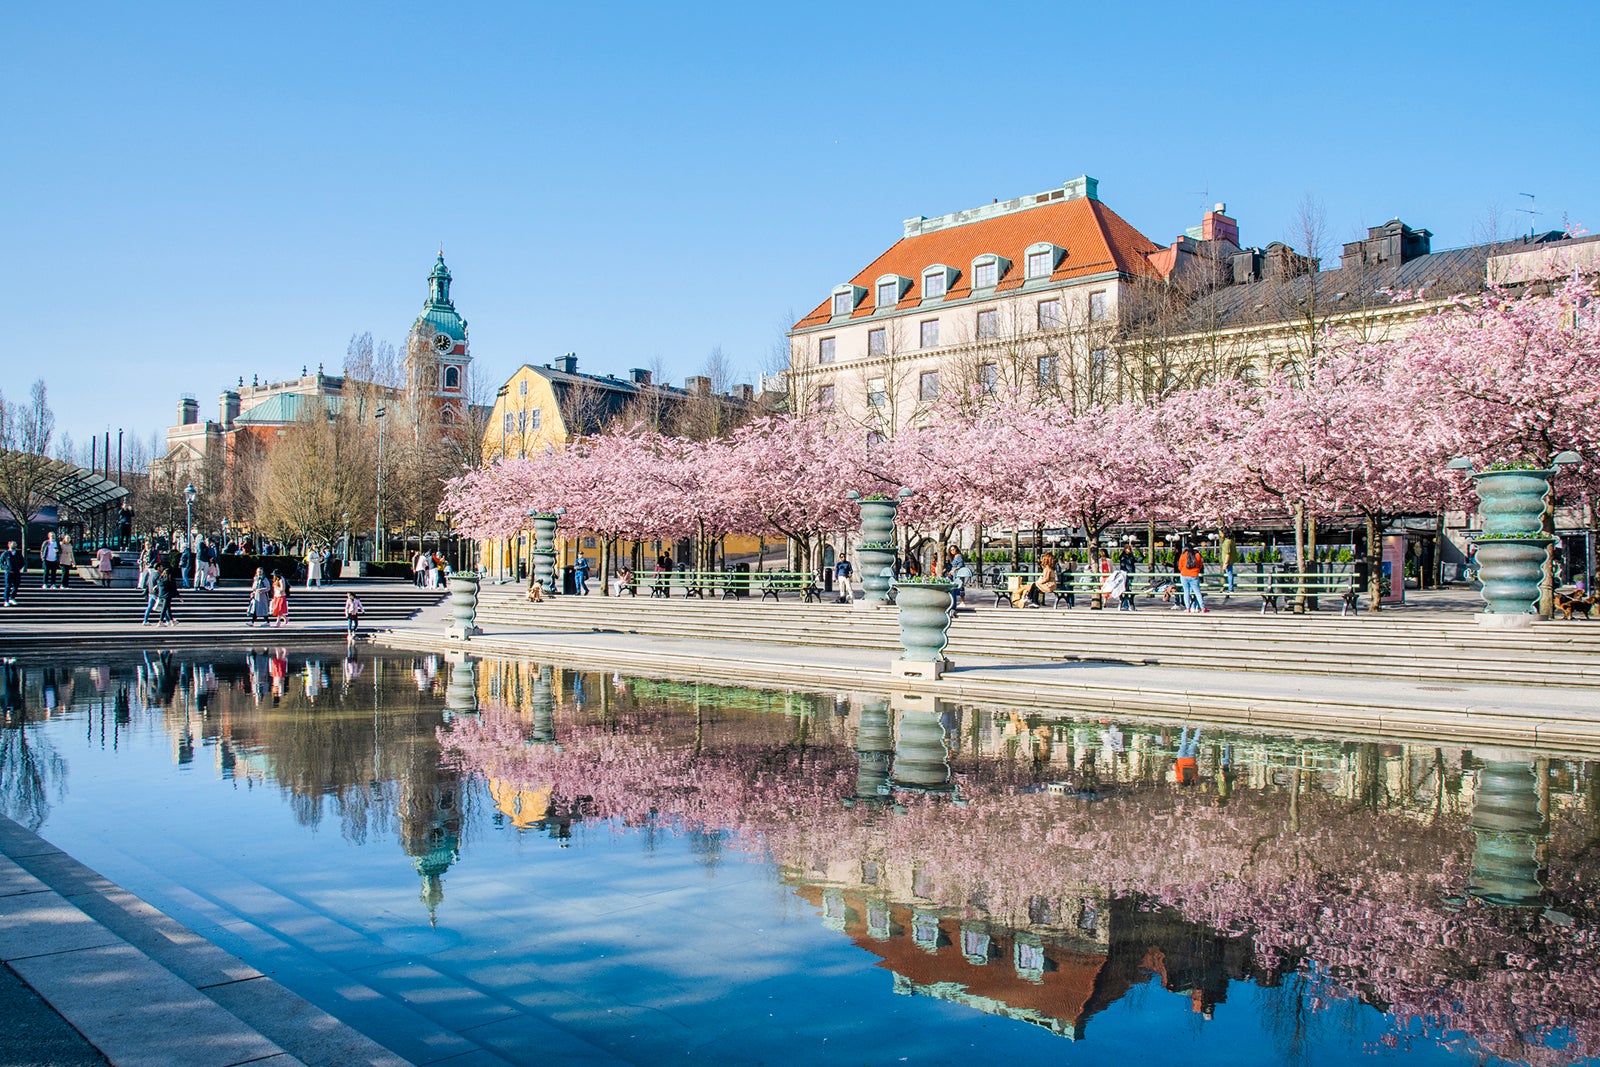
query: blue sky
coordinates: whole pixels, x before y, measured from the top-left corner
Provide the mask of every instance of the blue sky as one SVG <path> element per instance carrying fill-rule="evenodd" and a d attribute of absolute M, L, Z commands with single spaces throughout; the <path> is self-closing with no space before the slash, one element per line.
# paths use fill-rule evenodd
<path fill-rule="evenodd" d="M 1514 11 L 1497 4 L 944 4 L 891 5 L 665 4 L 11 4 L 0 17 L 5 135 L 0 157 L 0 228 L 13 261 L 15 314 L 0 389 L 16 399 L 39 374 L 47 378 L 60 428 L 79 440 L 112 426 L 145 436 L 173 421 L 178 394 L 191 391 L 214 418 L 216 393 L 239 376 L 283 377 L 320 362 L 337 369 L 353 332 L 401 342 L 425 295 L 425 277 L 442 242 L 480 373 L 497 383 L 518 365 L 576 351 L 582 370 L 619 374 L 660 357 L 674 381 L 696 372 L 716 345 L 748 381 L 767 363 L 784 326 L 899 237 L 901 221 L 1039 191 L 1084 172 L 1099 178 L 1101 198 L 1155 241 L 1168 242 L 1215 200 L 1226 200 L 1247 245 L 1292 238 L 1296 208 L 1308 193 L 1321 199 L 1334 242 L 1395 216 L 1433 231 L 1435 248 L 1472 243 L 1497 207 L 1502 230 L 1526 229 L 1524 191 L 1537 194 L 1538 226 L 1600 229 L 1595 44 L 1600 4 L 1542 3 Z"/>

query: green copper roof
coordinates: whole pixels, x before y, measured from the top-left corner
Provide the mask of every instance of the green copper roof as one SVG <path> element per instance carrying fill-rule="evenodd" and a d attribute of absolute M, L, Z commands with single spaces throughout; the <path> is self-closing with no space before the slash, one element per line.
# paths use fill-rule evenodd
<path fill-rule="evenodd" d="M 465 341 L 467 325 L 464 319 L 457 313 L 449 294 L 449 286 L 452 278 L 441 251 L 429 276 L 429 296 L 413 327 L 414 331 L 424 324 L 428 326 L 427 335 L 442 332 L 457 340 Z"/>
<path fill-rule="evenodd" d="M 236 418 L 236 424 L 255 425 L 279 425 L 293 423 L 300 417 L 306 403 L 320 400 L 329 413 L 338 414 L 342 407 L 342 397 L 326 395 L 319 398 L 292 393 L 279 393 L 252 407 Z"/>

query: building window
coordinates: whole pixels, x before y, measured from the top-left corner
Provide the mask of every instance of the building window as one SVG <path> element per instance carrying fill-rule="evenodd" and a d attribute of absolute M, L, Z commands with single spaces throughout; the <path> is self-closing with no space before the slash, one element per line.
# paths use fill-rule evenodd
<path fill-rule="evenodd" d="M 1089 320 L 1095 322 L 1104 321 L 1106 317 L 1106 291 L 1098 291 L 1089 294 Z"/>
<path fill-rule="evenodd" d="M 948 283 L 948 272 L 943 268 L 923 275 L 923 297 L 927 299 L 943 297 L 947 293 Z"/>
<path fill-rule="evenodd" d="M 541 426 L 542 409 L 535 408 L 528 412 L 528 427 L 533 430 L 538 430 Z"/>
<path fill-rule="evenodd" d="M 986 395 L 993 395 L 997 389 L 998 379 L 998 368 L 997 363 L 983 363 L 978 370 L 978 380 L 981 391 Z"/>
<path fill-rule="evenodd" d="M 503 415 L 502 431 L 504 435 L 508 435 L 514 432 L 515 421 L 513 413 L 506 411 Z"/>
<path fill-rule="evenodd" d="M 825 410 L 832 410 L 835 406 L 835 386 L 831 384 L 819 386 L 818 399 L 818 404 L 820 409 Z"/>
<path fill-rule="evenodd" d="M 882 432 L 876 431 L 869 431 L 867 435 L 867 445 L 870 447 L 880 447 L 886 443 L 886 437 Z"/>
<path fill-rule="evenodd" d="M 455 391 L 460 389 L 460 368 L 455 366 L 449 366 L 444 369 L 443 382 L 443 389 Z"/>
<path fill-rule="evenodd" d="M 1052 387 L 1057 384 L 1058 370 L 1058 357 L 1054 354 L 1046 354 L 1038 357 L 1037 364 L 1037 375 L 1041 387 Z"/>
<path fill-rule="evenodd" d="M 517 414 L 517 432 L 521 433 L 526 432 L 528 425 L 528 411 L 519 411 Z"/>
<path fill-rule="evenodd" d="M 836 338 L 828 337 L 819 340 L 818 359 L 819 364 L 825 364 L 834 362 L 836 353 Z"/>
<path fill-rule="evenodd" d="M 868 331 L 868 356 L 884 355 L 886 351 L 886 331 L 883 327 Z"/>
<path fill-rule="evenodd" d="M 853 310 L 854 300 L 852 292 L 841 292 L 833 295 L 832 302 L 832 313 L 834 316 L 849 315 Z"/>
<path fill-rule="evenodd" d="M 921 372 L 919 379 L 919 398 L 924 401 L 937 400 L 939 393 L 939 374 L 937 370 Z"/>
<path fill-rule="evenodd" d="M 1097 390 L 1103 387 L 1109 362 L 1109 351 L 1103 348 L 1092 350 L 1090 361 L 1090 384 L 1092 389 Z"/>
<path fill-rule="evenodd" d="M 999 268 L 998 261 L 993 258 L 975 263 L 973 277 L 973 285 L 974 289 L 992 288 L 997 284 L 999 276 Z"/>
<path fill-rule="evenodd" d="M 1053 272 L 1054 262 L 1054 253 L 1048 250 L 1028 254 L 1026 262 L 1027 277 L 1031 279 L 1046 278 Z"/>
<path fill-rule="evenodd" d="M 891 308 L 899 302 L 899 281 L 891 280 L 879 282 L 877 286 L 877 307 L 881 309 Z"/>
<path fill-rule="evenodd" d="M 996 309 L 984 309 L 977 312 L 977 338 L 982 339 L 992 338 L 998 335 L 998 314 Z"/>
<path fill-rule="evenodd" d="M 887 399 L 884 379 L 880 378 L 868 379 L 867 388 L 867 402 L 869 407 L 882 407 L 886 405 Z"/>
<path fill-rule="evenodd" d="M 526 378 L 519 381 L 519 396 L 528 396 L 528 382 Z"/>
<path fill-rule="evenodd" d="M 1038 329 L 1043 330 L 1055 329 L 1062 327 L 1061 306 L 1059 298 L 1038 302 Z"/>
<path fill-rule="evenodd" d="M 441 425 L 454 425 L 457 420 L 455 412 L 451 407 L 443 407 L 440 412 Z"/>
<path fill-rule="evenodd" d="M 937 347 L 939 343 L 939 319 L 923 321 L 920 325 L 920 344 L 922 348 L 928 348 Z"/>

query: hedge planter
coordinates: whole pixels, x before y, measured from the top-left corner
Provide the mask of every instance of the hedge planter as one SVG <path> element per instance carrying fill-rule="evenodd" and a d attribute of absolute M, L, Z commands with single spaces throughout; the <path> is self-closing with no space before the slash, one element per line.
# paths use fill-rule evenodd
<path fill-rule="evenodd" d="M 1485 536 L 1477 540 L 1482 595 L 1486 606 L 1485 613 L 1498 616 L 1519 616 L 1537 614 L 1543 570 L 1552 539 L 1545 537 L 1498 538 Z"/>
<path fill-rule="evenodd" d="M 943 655 L 954 610 L 953 582 L 939 580 L 894 582 L 900 625 L 900 635 L 903 657 L 893 668 L 898 675 L 936 678 L 949 666 Z"/>
<path fill-rule="evenodd" d="M 474 625 L 479 592 L 479 579 L 475 576 L 452 575 L 449 580 L 451 621 L 446 630 L 447 637 L 464 640 L 483 632 Z"/>

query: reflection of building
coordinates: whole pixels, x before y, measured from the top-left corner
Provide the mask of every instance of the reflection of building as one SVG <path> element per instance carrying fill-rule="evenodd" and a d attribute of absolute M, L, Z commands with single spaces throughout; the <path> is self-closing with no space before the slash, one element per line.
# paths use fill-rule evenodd
<path fill-rule="evenodd" d="M 909 902 L 885 899 L 872 889 L 799 884 L 796 892 L 821 912 L 827 925 L 844 933 L 892 972 L 896 993 L 931 996 L 992 1014 L 1028 1022 L 1074 1040 L 1083 1037 L 1088 1020 L 1136 987 L 1154 980 L 1167 992 L 1187 996 L 1194 1012 L 1209 1018 L 1216 1005 L 1225 1002 L 1228 982 L 1258 977 L 1251 966 L 1252 950 L 1248 937 L 1222 935 L 1162 910 L 1148 911 L 1129 899 L 1108 903 L 1084 898 L 1066 914 L 1054 916 L 1041 904 L 1038 924 L 1015 928 Z"/>

